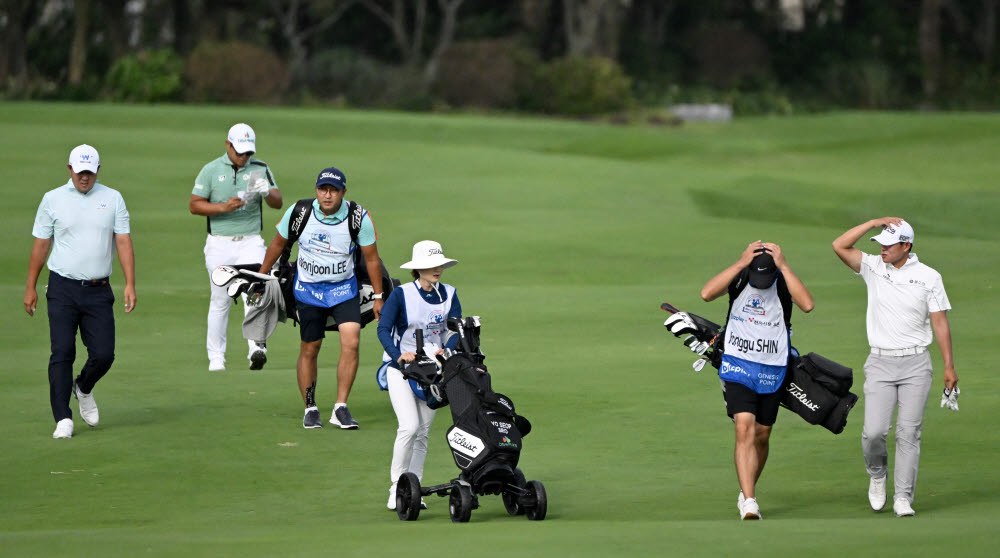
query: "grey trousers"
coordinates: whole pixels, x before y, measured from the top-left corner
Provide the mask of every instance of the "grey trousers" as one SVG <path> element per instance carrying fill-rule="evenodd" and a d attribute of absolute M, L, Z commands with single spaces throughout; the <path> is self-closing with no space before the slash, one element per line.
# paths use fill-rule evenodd
<path fill-rule="evenodd" d="M 283 297 L 277 280 L 264 281 L 265 290 L 261 298 L 251 312 L 249 309 L 242 325 L 243 338 L 260 343 L 265 342 L 275 330 L 278 322 L 285 322 L 287 318 Z"/>
<path fill-rule="evenodd" d="M 886 477 L 888 471 L 886 438 L 890 428 L 894 411 L 898 408 L 895 436 L 896 447 L 894 481 L 894 499 L 903 498 L 913 501 L 919 465 L 920 445 L 923 414 L 933 379 L 930 354 L 926 351 L 921 354 L 896 357 L 870 354 L 864 366 L 865 378 L 864 388 L 865 400 L 865 413 L 862 437 L 862 448 L 868 474 L 874 478 Z"/>

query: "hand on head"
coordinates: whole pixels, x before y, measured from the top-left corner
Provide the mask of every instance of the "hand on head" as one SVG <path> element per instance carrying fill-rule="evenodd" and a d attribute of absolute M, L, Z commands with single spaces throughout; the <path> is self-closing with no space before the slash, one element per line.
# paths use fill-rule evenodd
<path fill-rule="evenodd" d="M 781 250 L 780 246 L 775 243 L 762 243 L 765 249 L 772 257 L 774 261 L 777 268 L 782 269 L 786 264 L 783 254 Z"/>

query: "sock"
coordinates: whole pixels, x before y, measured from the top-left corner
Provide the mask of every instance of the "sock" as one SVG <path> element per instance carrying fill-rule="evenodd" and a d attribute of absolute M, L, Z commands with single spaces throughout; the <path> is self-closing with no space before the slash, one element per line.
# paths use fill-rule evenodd
<path fill-rule="evenodd" d="M 334 411 L 342 407 L 346 407 L 346 403 L 336 403 L 334 409 Z"/>
<path fill-rule="evenodd" d="M 315 396 L 316 382 L 313 382 L 306 390 L 306 402 L 305 400 L 306 407 L 315 407 Z"/>

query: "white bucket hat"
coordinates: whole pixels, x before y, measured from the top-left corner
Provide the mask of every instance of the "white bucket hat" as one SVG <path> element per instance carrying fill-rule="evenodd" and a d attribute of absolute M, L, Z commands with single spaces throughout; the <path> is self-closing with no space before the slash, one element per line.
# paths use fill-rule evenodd
<path fill-rule="evenodd" d="M 412 253 L 412 260 L 401 265 L 400 269 L 412 269 L 417 270 L 434 268 L 440 266 L 446 269 L 451 267 L 458 263 L 457 260 L 446 258 L 443 253 L 441 245 L 436 241 L 425 240 L 417 243 L 413 246 Z"/>

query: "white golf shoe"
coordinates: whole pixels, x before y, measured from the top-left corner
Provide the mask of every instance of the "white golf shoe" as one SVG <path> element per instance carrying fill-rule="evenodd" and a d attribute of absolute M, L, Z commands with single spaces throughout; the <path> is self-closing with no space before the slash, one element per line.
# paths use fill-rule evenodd
<path fill-rule="evenodd" d="M 396 489 L 397 483 L 393 482 L 391 486 L 389 492 L 389 498 L 387 504 L 387 508 L 394 511 L 396 508 Z"/>
<path fill-rule="evenodd" d="M 755 498 L 746 498 L 741 509 L 741 520 L 760 520 L 762 517 L 759 507 Z"/>
<path fill-rule="evenodd" d="M 58 421 L 52 436 L 55 439 L 67 439 L 73 437 L 74 426 L 73 419 L 68 418 Z"/>
<path fill-rule="evenodd" d="M 87 394 L 83 393 L 75 382 L 73 384 L 73 391 L 78 401 L 80 414 L 85 423 L 92 427 L 97 425 L 99 421 L 99 411 L 94 398 L 93 393 Z"/>
<path fill-rule="evenodd" d="M 915 513 L 911 506 L 910 502 L 904 498 L 897 498 L 894 503 L 893 510 L 896 517 L 905 517 L 914 516 Z"/>
<path fill-rule="evenodd" d="M 868 492 L 869 501 L 872 509 L 877 512 L 883 509 L 887 501 L 886 488 L 887 477 L 876 478 L 872 477 L 870 481 Z"/>
<path fill-rule="evenodd" d="M 211 372 L 225 371 L 225 361 L 222 359 L 210 359 L 208 370 Z"/>

